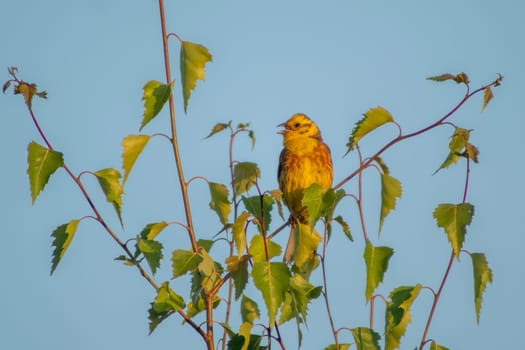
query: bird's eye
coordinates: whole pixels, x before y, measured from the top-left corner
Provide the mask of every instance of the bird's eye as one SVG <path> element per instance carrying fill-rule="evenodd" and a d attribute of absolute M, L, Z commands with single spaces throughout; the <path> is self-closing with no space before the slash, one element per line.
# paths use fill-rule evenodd
<path fill-rule="evenodd" d="M 296 128 L 300 127 L 300 123 L 298 122 L 294 124 L 295 129 Z"/>

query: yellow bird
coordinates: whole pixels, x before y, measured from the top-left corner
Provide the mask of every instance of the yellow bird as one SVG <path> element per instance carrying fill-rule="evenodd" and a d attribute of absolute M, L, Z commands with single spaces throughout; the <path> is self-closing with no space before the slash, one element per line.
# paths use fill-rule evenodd
<path fill-rule="evenodd" d="M 319 185 L 324 189 L 328 189 L 332 186 L 333 174 L 333 169 L 330 149 L 323 141 L 320 130 L 315 123 L 304 114 L 298 113 L 283 123 L 277 126 L 285 128 L 277 133 L 283 135 L 283 149 L 280 154 L 278 170 L 278 182 L 283 195 L 283 200 L 290 212 L 292 219 L 292 231 L 290 235 L 284 257 L 285 262 L 290 263 L 294 257 L 295 247 L 295 236 L 293 229 L 297 223 L 307 223 L 307 208 L 302 204 L 303 192 L 314 183 Z"/>

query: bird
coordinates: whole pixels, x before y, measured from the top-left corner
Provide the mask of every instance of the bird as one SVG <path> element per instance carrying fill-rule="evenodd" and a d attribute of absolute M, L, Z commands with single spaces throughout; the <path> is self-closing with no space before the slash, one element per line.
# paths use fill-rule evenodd
<path fill-rule="evenodd" d="M 282 130 L 277 132 L 283 136 L 283 148 L 280 154 L 277 177 L 283 200 L 290 212 L 290 221 L 292 228 L 284 256 L 285 263 L 291 263 L 294 258 L 295 250 L 295 236 L 294 227 L 298 224 L 305 224 L 309 221 L 307 209 L 302 203 L 304 190 L 314 184 L 318 184 L 322 189 L 327 190 L 331 187 L 333 179 L 333 167 L 330 149 L 323 141 L 319 128 L 309 117 L 302 113 L 296 113 L 285 122 L 278 125 Z"/>

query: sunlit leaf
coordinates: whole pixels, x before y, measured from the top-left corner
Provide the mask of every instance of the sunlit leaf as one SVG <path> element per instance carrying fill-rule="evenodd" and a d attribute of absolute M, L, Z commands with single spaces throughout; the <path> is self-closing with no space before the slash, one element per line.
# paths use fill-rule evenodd
<path fill-rule="evenodd" d="M 209 204 L 211 209 L 215 211 L 217 214 L 221 223 L 225 226 L 228 222 L 228 217 L 230 213 L 231 207 L 229 199 L 229 192 L 227 187 L 223 184 L 210 182 L 209 187 L 211 196 L 211 200 Z"/>
<path fill-rule="evenodd" d="M 280 217 L 284 220 L 283 203 L 282 196 L 282 192 L 278 189 L 274 189 L 276 190 L 270 190 L 269 193 L 272 197 L 277 205 L 278 213 Z"/>
<path fill-rule="evenodd" d="M 321 235 L 310 225 L 301 223 L 297 223 L 294 230 L 291 234 L 295 234 L 295 247 L 293 257 L 292 259 L 298 267 L 301 267 L 310 260 L 314 258 L 316 250 L 322 240 Z"/>
<path fill-rule="evenodd" d="M 379 345 L 380 335 L 373 330 L 369 328 L 363 327 L 358 327 L 351 329 L 351 330 L 356 346 L 356 350 L 379 350 L 381 349 Z"/>
<path fill-rule="evenodd" d="M 154 275 L 160 266 L 160 262 L 163 258 L 162 249 L 163 247 L 161 243 L 154 240 L 142 239 L 139 238 L 137 241 L 137 247 L 144 256 L 153 274 Z"/>
<path fill-rule="evenodd" d="M 254 235 L 250 242 L 249 251 L 251 256 L 255 262 L 260 262 L 267 261 L 263 235 L 258 234 Z M 266 240 L 266 245 L 268 252 L 268 261 L 274 257 L 281 255 L 281 247 L 276 243 L 270 240 Z"/>
<path fill-rule="evenodd" d="M 94 173 L 98 181 L 101 188 L 105 195 L 108 202 L 112 203 L 117 213 L 119 219 L 122 225 L 122 220 L 121 211 L 123 202 L 122 201 L 123 187 L 119 181 L 121 176 L 119 171 L 115 169 L 111 168 L 107 168 L 98 171 Z"/>
<path fill-rule="evenodd" d="M 366 281 L 365 298 L 368 303 L 374 291 L 382 281 L 385 273 L 388 268 L 388 263 L 394 252 L 392 248 L 384 246 L 382 247 L 375 247 L 367 240 L 364 252 L 364 256 L 366 267 Z"/>
<path fill-rule="evenodd" d="M 248 281 L 248 272 L 249 256 L 245 255 L 241 257 L 233 256 L 226 258 L 226 263 L 227 269 L 233 279 L 234 283 L 235 291 L 235 301 L 242 295 Z"/>
<path fill-rule="evenodd" d="M 347 145 L 348 148 L 347 153 L 353 150 L 356 144 L 366 135 L 370 132 L 383 125 L 390 122 L 394 122 L 392 115 L 384 108 L 378 105 L 378 107 L 369 109 L 364 115 L 362 119 L 357 122 L 352 132 Z"/>
<path fill-rule="evenodd" d="M 163 282 L 157 292 L 157 295 L 154 300 L 149 311 L 149 329 L 151 334 L 160 323 L 176 311 L 184 308 L 185 304 L 184 299 L 173 291 L 169 286 L 168 282 Z"/>
<path fill-rule="evenodd" d="M 491 90 L 490 86 L 487 86 L 484 90 L 484 95 L 483 102 L 481 110 L 483 112 L 487 106 L 490 101 L 492 100 L 493 96 L 492 90 Z"/>
<path fill-rule="evenodd" d="M 240 162 L 235 164 L 234 169 L 233 182 L 233 186 L 235 190 L 238 195 L 246 192 L 256 183 L 256 179 L 260 177 L 260 171 L 256 163 L 248 162 Z"/>
<path fill-rule="evenodd" d="M 252 278 L 257 289 L 262 293 L 263 299 L 266 305 L 269 320 L 268 325 L 273 326 L 277 312 L 284 300 L 286 290 L 288 289 L 290 282 L 290 272 L 285 263 L 269 262 L 255 262 L 252 269 Z"/>
<path fill-rule="evenodd" d="M 478 148 L 470 143 L 467 143 L 465 151 L 467 157 L 476 163 L 478 163 L 478 158 L 479 152 Z"/>
<path fill-rule="evenodd" d="M 202 257 L 197 253 L 191 251 L 178 249 L 173 251 L 172 256 L 172 261 L 173 279 L 186 274 L 191 271 L 195 271 L 202 260 Z"/>
<path fill-rule="evenodd" d="M 64 255 L 71 242 L 73 238 L 78 226 L 79 220 L 71 220 L 68 224 L 64 224 L 56 228 L 51 235 L 53 238 L 53 243 L 54 249 L 52 255 L 51 273 L 52 275 Z"/>
<path fill-rule="evenodd" d="M 449 348 L 442 346 L 438 344 L 434 341 L 431 341 L 429 350 L 449 350 Z"/>
<path fill-rule="evenodd" d="M 459 159 L 468 143 L 469 138 L 470 134 L 470 130 L 465 129 L 461 128 L 456 128 L 454 133 L 449 144 L 449 153 L 446 159 L 441 165 L 434 173 L 435 175 L 439 170 L 444 169 L 457 162 Z"/>
<path fill-rule="evenodd" d="M 433 217 L 436 219 L 438 227 L 443 228 L 451 245 L 455 255 L 459 260 L 459 255 L 463 244 L 466 232 L 466 226 L 470 225 L 474 212 L 474 206 L 468 203 L 462 203 L 458 204 L 439 204 L 433 213 Z"/>
<path fill-rule="evenodd" d="M 139 235 L 142 239 L 151 240 L 155 239 L 159 233 L 167 227 L 169 225 L 164 221 L 160 221 L 162 222 L 147 224 L 140 233 Z"/>
<path fill-rule="evenodd" d="M 180 66 L 184 104 L 184 109 L 186 113 L 188 103 L 191 93 L 195 87 L 197 80 L 205 80 L 205 67 L 206 63 L 212 60 L 212 56 L 209 52 L 207 48 L 199 44 L 186 41 L 181 41 L 180 60 Z"/>
<path fill-rule="evenodd" d="M 324 348 L 324 350 L 346 350 L 350 349 L 351 344 L 347 343 L 339 343 L 338 345 L 334 344 L 331 344 Z"/>
<path fill-rule="evenodd" d="M 218 133 L 231 127 L 231 121 L 227 123 L 219 123 L 215 124 L 211 131 L 206 137 L 207 138 L 209 138 L 214 135 Z"/>
<path fill-rule="evenodd" d="M 243 253 L 246 248 L 246 231 L 245 231 L 247 219 L 249 218 L 250 214 L 247 212 L 242 212 L 237 218 L 233 224 L 232 229 L 232 237 L 234 242 L 237 249 L 237 253 L 240 257 Z"/>
<path fill-rule="evenodd" d="M 125 183 L 134 164 L 137 159 L 150 139 L 150 136 L 146 135 L 129 135 L 123 139 L 121 144 L 123 148 L 122 155 L 122 169 L 124 170 L 123 183 Z"/>
<path fill-rule="evenodd" d="M 408 325 L 411 321 L 410 307 L 419 294 L 422 286 L 418 284 L 415 286 L 405 286 L 394 289 L 389 296 L 390 301 L 387 303 L 385 327 L 385 350 L 393 350 L 399 348 L 400 341 L 406 331 Z"/>
<path fill-rule="evenodd" d="M 308 306 L 311 301 L 319 297 L 322 291 L 322 287 L 313 285 L 299 274 L 294 274 L 290 280 L 290 285 L 287 293 L 289 294 L 290 298 L 286 298 L 289 302 L 285 302 L 281 310 L 281 315 L 279 320 L 279 324 L 282 324 L 292 318 L 296 318 L 301 323 L 307 324 L 307 320 Z"/>
<path fill-rule="evenodd" d="M 32 202 L 34 203 L 38 195 L 44 188 L 50 177 L 56 170 L 64 165 L 63 157 L 62 153 L 46 148 L 33 141 L 28 146 L 28 167 L 27 172 L 29 176 L 31 194 Z"/>
<path fill-rule="evenodd" d="M 143 118 L 141 123 L 140 130 L 154 118 L 159 114 L 165 104 L 169 99 L 171 95 L 173 87 L 174 81 L 169 84 L 163 84 L 162 82 L 151 80 L 146 83 L 143 89 L 143 95 L 142 99 L 144 103 L 144 107 Z"/>
<path fill-rule="evenodd" d="M 206 293 L 209 293 L 215 286 L 217 282 L 221 279 L 221 275 L 222 269 L 208 254 L 205 249 L 200 249 L 199 255 L 203 258 L 202 259 L 197 268 L 201 279 L 201 286 Z"/>
<path fill-rule="evenodd" d="M 380 216 L 379 231 L 380 233 L 385 219 L 388 214 L 394 209 L 396 204 L 396 200 L 401 197 L 402 193 L 402 187 L 400 181 L 393 177 L 387 173 L 383 172 L 381 175 L 381 207 Z"/>
<path fill-rule="evenodd" d="M 14 94 L 22 94 L 24 98 L 24 100 L 28 108 L 31 109 L 32 107 L 32 100 L 35 95 L 36 95 L 41 98 L 47 98 L 47 94 L 45 91 L 39 92 L 37 90 L 37 85 L 32 83 L 27 83 L 22 81 L 19 83 L 14 88 Z"/>
<path fill-rule="evenodd" d="M 176 311 L 182 309 L 186 306 L 183 298 L 174 292 L 169 286 L 169 282 L 163 282 L 158 290 L 157 295 L 152 305 L 153 308 L 158 312 L 163 312 L 171 310 Z"/>
<path fill-rule="evenodd" d="M 465 73 L 460 73 L 456 75 L 446 73 L 440 75 L 427 78 L 429 80 L 440 82 L 451 80 L 455 81 L 457 83 L 469 84 L 469 80 L 467 74 Z"/>
<path fill-rule="evenodd" d="M 482 304 L 483 296 L 488 283 L 492 283 L 492 271 L 489 266 L 487 261 L 485 255 L 481 253 L 472 253 L 471 255 L 473 267 L 474 283 L 474 299 L 477 323 L 479 324 L 480 313 Z"/>
<path fill-rule="evenodd" d="M 241 317 L 243 322 L 248 322 L 253 324 L 254 321 L 260 318 L 260 312 L 257 303 L 253 300 L 244 295 L 243 294 L 240 305 L 241 307 Z"/>

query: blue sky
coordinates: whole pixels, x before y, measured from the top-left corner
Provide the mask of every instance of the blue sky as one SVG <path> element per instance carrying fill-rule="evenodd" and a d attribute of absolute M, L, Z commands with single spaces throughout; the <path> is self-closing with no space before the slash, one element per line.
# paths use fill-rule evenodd
<path fill-rule="evenodd" d="M 453 349 L 489 349 L 510 347 L 522 341 L 524 305 L 518 299 L 524 288 L 522 249 L 525 242 L 521 219 L 524 192 L 521 185 L 524 118 L 521 114 L 524 52 L 524 4 L 519 1 L 323 1 L 267 1 L 255 4 L 244 1 L 167 1 L 168 30 L 187 40 L 206 45 L 214 57 L 206 69 L 206 82 L 199 82 L 191 98 L 187 116 L 183 114 L 180 91 L 175 91 L 181 151 L 187 177 L 201 175 L 217 182 L 227 182 L 227 136 L 203 140 L 217 121 L 250 122 L 258 142 L 251 152 L 248 139 L 240 138 L 236 144 L 235 159 L 257 162 L 262 170 L 261 188 L 277 188 L 275 175 L 281 142 L 275 126 L 296 112 L 304 112 L 317 122 L 333 154 L 336 183 L 356 168 L 357 158 L 354 153 L 343 158 L 348 137 L 354 125 L 369 108 L 381 105 L 388 109 L 406 133 L 430 124 L 453 107 L 463 94 L 463 88 L 452 83 L 437 84 L 424 79 L 431 74 L 467 72 L 474 89 L 502 74 L 505 78 L 487 109 L 480 114 L 482 95 L 472 99 L 451 120 L 458 125 L 473 130 L 470 141 L 480 148 L 480 163 L 472 167 L 468 200 L 477 207 L 464 248 L 486 254 L 495 278 L 485 293 L 480 325 L 476 325 L 473 301 L 471 263 L 466 255 L 453 266 L 430 331 L 430 337 Z M 83 220 L 72 244 L 53 276 L 49 277 L 51 233 L 57 226 L 90 213 L 78 190 L 61 170 L 54 176 L 35 204 L 31 205 L 26 169 L 26 148 L 31 139 L 40 142 L 21 99 L 8 94 L 0 97 L 3 136 L 0 140 L 3 169 L 0 182 L 3 252 L 0 256 L 0 270 L 3 280 L 0 296 L 0 349 L 52 348 L 57 349 L 141 349 L 145 347 L 202 348 L 201 340 L 175 317 L 162 324 L 151 336 L 147 336 L 147 309 L 155 294 L 135 271 L 112 260 L 122 252 L 97 224 Z M 42 1 L 4 2 L 0 6 L 0 81 L 8 80 L 7 67 L 18 66 L 21 79 L 35 82 L 50 95 L 48 101 L 34 101 L 34 110 L 49 138 L 75 172 L 120 166 L 121 139 L 138 131 L 142 114 L 141 90 L 146 80 L 164 79 L 158 5 L 155 1 Z M 395 286 L 421 283 L 437 289 L 449 257 L 449 244 L 430 214 L 438 203 L 461 201 L 465 168 L 463 163 L 431 176 L 446 156 L 451 128 L 444 127 L 394 147 L 383 156 L 393 175 L 403 183 L 403 197 L 386 221 L 380 238 L 372 234 L 374 244 L 392 246 L 395 250 L 387 276 L 377 292 L 387 295 Z M 182 208 L 169 145 L 158 137 L 148 145 L 126 183 L 123 214 L 126 230 L 117 232 L 124 238 L 135 236 L 145 224 L 162 220 L 183 220 Z M 339 209 L 351 225 L 357 243 L 351 243 L 337 231 L 329 245 L 329 285 L 337 326 L 357 327 L 368 324 L 368 307 L 364 304 L 363 243 L 355 206 L 349 202 Z M 197 230 L 203 238 L 210 238 L 220 225 L 208 208 L 209 194 L 204 182 L 194 182 L 190 188 Z M 321 349 L 332 341 L 321 300 L 310 307 L 310 322 L 304 338 L 304 349 Z M 431 294 L 423 292 L 413 306 L 413 321 L 402 343 L 402 348 L 414 348 L 420 338 L 431 301 Z M 365 172 L 365 210 L 370 232 L 376 232 L 379 203 L 379 179 L 374 171 Z M 363 141 L 362 150 L 368 156 L 395 135 L 396 129 L 387 126 Z M 86 178 L 86 184 L 111 225 L 119 227 L 111 208 L 100 194 L 96 180 Z M 166 252 L 186 244 L 181 230 L 171 227 L 165 238 Z M 144 133 L 169 132 L 166 112 L 145 127 Z M 296 348 L 294 325 L 283 326 L 288 348 Z M 174 76 L 178 81 L 178 45 L 173 40 L 171 53 Z M 169 258 L 165 258 L 158 282 L 169 278 Z M 377 304 L 376 324 L 380 333 L 383 307 Z M 250 286 L 249 295 L 258 293 Z M 351 341 L 348 333 L 341 340 Z"/>

